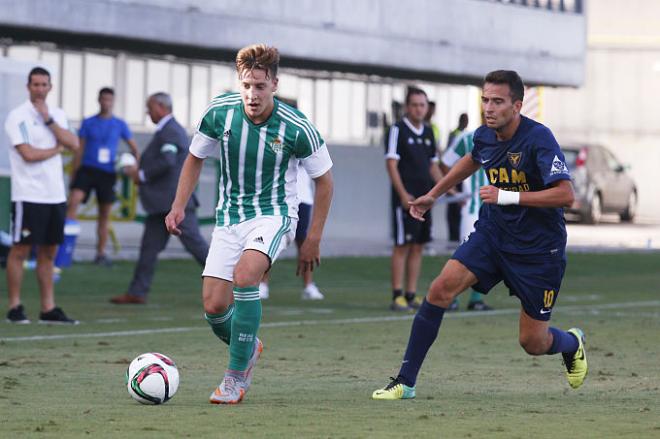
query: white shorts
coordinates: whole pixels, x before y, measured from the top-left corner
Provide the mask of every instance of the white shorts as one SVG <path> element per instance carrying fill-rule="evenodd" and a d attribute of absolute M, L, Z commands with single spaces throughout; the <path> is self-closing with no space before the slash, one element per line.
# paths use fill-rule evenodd
<path fill-rule="evenodd" d="M 479 215 L 478 211 L 473 214 L 469 213 L 467 203 L 462 209 L 462 213 L 460 226 L 461 242 L 465 241 L 470 234 L 475 230 L 474 225 L 477 220 Z"/>
<path fill-rule="evenodd" d="M 237 224 L 219 227 L 215 227 L 213 232 L 209 251 L 202 276 L 208 276 L 233 281 L 233 275 L 234 269 L 244 251 L 249 249 L 258 251 L 268 256 L 271 264 L 275 261 L 278 255 L 294 240 L 297 220 L 289 217 L 279 216 L 261 216 Z"/>

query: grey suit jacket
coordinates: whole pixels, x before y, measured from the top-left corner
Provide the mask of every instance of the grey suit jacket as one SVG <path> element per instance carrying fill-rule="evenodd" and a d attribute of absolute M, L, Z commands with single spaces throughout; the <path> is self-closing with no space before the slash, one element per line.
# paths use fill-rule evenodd
<path fill-rule="evenodd" d="M 155 133 L 153 138 L 142 154 L 140 160 L 140 168 L 146 180 L 139 185 L 139 196 L 143 207 L 148 214 L 168 213 L 176 193 L 179 175 L 189 148 L 189 139 L 185 130 L 173 117 L 163 128 Z M 198 205 L 195 195 L 193 194 L 186 208 L 189 209 Z"/>

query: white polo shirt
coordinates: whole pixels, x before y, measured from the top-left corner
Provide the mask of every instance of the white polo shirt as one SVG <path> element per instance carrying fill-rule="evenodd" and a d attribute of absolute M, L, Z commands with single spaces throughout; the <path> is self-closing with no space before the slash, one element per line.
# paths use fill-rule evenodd
<path fill-rule="evenodd" d="M 11 171 L 11 200 L 45 204 L 53 204 L 66 202 L 62 157 L 58 154 L 46 160 L 35 162 L 26 162 L 18 152 L 16 146 L 22 144 L 28 144 L 37 149 L 48 149 L 56 146 L 57 140 L 51 129 L 46 126 L 41 116 L 34 107 L 32 103 L 28 100 L 10 112 L 5 122 L 5 130 L 10 140 L 9 156 Z M 65 112 L 58 108 L 49 108 L 50 115 L 59 126 L 65 129 L 69 128 Z"/>

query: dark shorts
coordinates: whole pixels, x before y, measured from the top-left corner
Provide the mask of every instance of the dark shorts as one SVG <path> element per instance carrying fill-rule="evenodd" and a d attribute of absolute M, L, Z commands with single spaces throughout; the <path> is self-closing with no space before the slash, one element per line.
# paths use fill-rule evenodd
<path fill-rule="evenodd" d="M 63 242 L 64 234 L 64 225 L 66 213 L 66 203 L 52 204 L 46 204 L 17 201 L 12 203 L 12 241 L 16 244 L 45 245 L 58 245 Z"/>
<path fill-rule="evenodd" d="M 398 246 L 408 244 L 424 244 L 431 241 L 431 235 L 432 219 L 430 210 L 424 215 L 425 221 L 419 221 L 414 218 L 399 205 L 394 205 L 392 209 L 393 235 L 394 245 Z"/>
<path fill-rule="evenodd" d="M 82 202 L 87 203 L 92 190 L 94 190 L 99 204 L 112 204 L 116 199 L 114 188 L 117 177 L 115 173 L 109 173 L 93 167 L 86 166 L 82 166 L 78 169 L 71 185 L 71 189 L 78 189 L 84 192 L 85 196 Z"/>
<path fill-rule="evenodd" d="M 506 253 L 499 250 L 483 232 L 475 231 L 469 237 L 455 252 L 452 257 L 460 262 L 477 277 L 478 283 L 472 287 L 477 291 L 486 294 L 497 284 L 502 280 L 509 289 L 510 294 L 518 297 L 526 314 L 536 320 L 545 321 L 550 320 L 552 309 L 558 296 L 566 265 L 565 253 L 559 251 L 553 254 L 525 255 Z"/>
<path fill-rule="evenodd" d="M 308 229 L 311 219 L 312 205 L 304 203 L 300 203 L 298 209 L 298 222 L 295 235 L 295 240 L 299 245 L 304 241 L 307 235 Z"/>

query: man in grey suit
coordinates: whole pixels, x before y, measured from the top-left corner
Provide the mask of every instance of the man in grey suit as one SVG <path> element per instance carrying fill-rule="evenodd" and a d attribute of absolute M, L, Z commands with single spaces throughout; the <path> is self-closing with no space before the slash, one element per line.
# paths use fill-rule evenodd
<path fill-rule="evenodd" d="M 165 218 L 175 197 L 179 175 L 184 161 L 188 153 L 189 140 L 184 128 L 173 118 L 171 97 L 165 93 L 155 93 L 149 97 L 146 104 L 149 116 L 156 125 L 156 131 L 153 138 L 141 156 L 139 166 L 124 167 L 123 172 L 139 185 L 139 197 L 143 207 L 147 213 L 141 244 L 139 258 L 130 284 L 126 293 L 112 298 L 111 302 L 117 304 L 145 304 L 154 273 L 158 255 L 165 247 L 170 236 L 165 226 Z M 200 233 L 195 209 L 199 203 L 193 196 L 186 206 L 186 216 L 181 228 L 182 233 L 179 237 L 186 250 L 193 255 L 200 265 L 204 265 L 209 246 Z"/>

